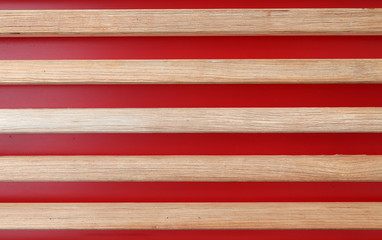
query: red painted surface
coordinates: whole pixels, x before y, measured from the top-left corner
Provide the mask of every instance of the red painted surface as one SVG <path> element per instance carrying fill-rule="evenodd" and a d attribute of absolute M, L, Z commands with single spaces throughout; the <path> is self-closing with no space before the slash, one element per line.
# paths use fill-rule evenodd
<path fill-rule="evenodd" d="M 72 38 L 68 37 L 56 38 L 2 38 L 0 42 L 0 60 L 7 60 L 17 59 L 21 60 L 56 59 L 212 59 L 216 58 L 237 59 L 262 58 L 266 59 L 321 58 L 382 58 L 382 36 L 286 36 L 280 37 L 276 36 L 256 37 L 250 37 L 134 37 L 112 37 L 108 38 L 98 37 L 90 38 L 86 37 Z"/>
<path fill-rule="evenodd" d="M 308 183 L 306 182 L 273 182 L 269 183 L 259 182 L 166 182 L 102 182 L 104 183 L 76 182 L 59 183 L 49 182 L 33 183 L 0 183 L 0 202 L 352 202 L 356 201 L 369 202 L 378 202 L 382 201 L 382 183 L 321 182 Z"/>
<path fill-rule="evenodd" d="M 33 86 L 0 86 L 0 108 L 119 108 L 195 107 L 382 107 L 382 85 L 372 84 L 361 85 L 357 84 L 306 84 L 274 85 L 268 84 L 254 85 L 239 84 L 223 85 L 215 85 L 91 85 L 43 86 L 39 85 Z"/>
<path fill-rule="evenodd" d="M 251 239 L 268 240 L 296 240 L 300 239 L 321 240 L 360 240 L 364 239 L 373 240 L 381 240 L 382 230 L 369 230 L 365 231 L 361 230 L 242 230 L 238 231 L 226 230 L 195 230 L 191 231 L 179 230 L 175 231 L 159 230 L 149 230 L 145 231 L 127 230 L 128 231 L 111 230 L 105 231 L 101 230 L 97 231 L 82 230 L 76 231 L 61 230 L 45 231 L 28 230 L 24 231 L 1 231 L 2 239 L 11 240 L 69 240 L 131 240 L 196 240 L 211 240 L 215 239 L 222 240 L 247 240 Z"/>
<path fill-rule="evenodd" d="M 133 107 L 371 107 L 382 107 L 382 85 L 177 85 L 33 86 L 0 86 L 0 108 Z M 74 38 L 0 38 L 0 59 L 158 59 L 229 58 L 233 59 L 258 58 L 382 58 L 382 36 L 287 36 L 283 37 L 188 37 Z M 382 134 L 367 133 L 277 134 L 228 134 L 0 134 L 0 155 L 96 155 L 213 154 L 264 154 L 268 155 L 283 154 L 382 154 Z M 266 201 L 351 201 L 382 201 L 382 183 L 151 183 L 0 183 L 0 202 L 170 202 L 233 201 L 237 202 Z M 382 231 L 323 230 L 305 231 L 0 231 L 0 239 L 20 240 L 57 239 L 130 239 L 135 240 L 170 239 L 260 239 L 265 240 L 288 239 L 351 239 L 382 239 Z M 151 8 L 225 8 L 342 7 L 382 8 L 382 1 L 378 0 L 288 0 L 204 0 L 186 1 L 164 0 L 127 1 L 123 0 L 0 0 L 0 9 L 80 9 Z"/>
<path fill-rule="evenodd" d="M 378 133 L 319 133 L 311 134 L 303 133 L 269 134 L 265 133 L 253 134 L 227 133 L 208 133 L 204 134 L 0 134 L 0 155 L 236 155 L 288 155 L 357 154 L 382 154 L 381 144 L 382 140 L 382 134 Z"/>
<path fill-rule="evenodd" d="M 116 9 L 120 8 L 133 9 L 145 8 L 150 9 L 171 8 L 175 9 L 184 8 L 329 8 L 375 8 L 382 7 L 382 2 L 378 0 L 323 0 L 287 0 L 289 1 L 281 0 L 196 0 L 192 1 L 186 0 L 146 0 L 142 1 L 136 0 L 114 0 L 110 1 L 104 0 L 57 0 L 53 1 L 49 0 L 0 0 L 0 9 Z"/>

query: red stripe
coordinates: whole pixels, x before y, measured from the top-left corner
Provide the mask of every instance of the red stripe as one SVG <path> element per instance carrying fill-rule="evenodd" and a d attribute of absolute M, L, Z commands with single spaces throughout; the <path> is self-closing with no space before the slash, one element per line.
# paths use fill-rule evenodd
<path fill-rule="evenodd" d="M 296 36 L 268 37 L 157 37 L 153 38 L 147 37 L 129 37 L 121 38 L 117 37 L 105 38 L 2 38 L 0 42 L 0 59 L 93 59 L 192 59 L 225 58 L 229 59 L 262 58 L 270 59 L 275 58 L 382 58 L 382 36 Z"/>
<path fill-rule="evenodd" d="M 337 1 L 329 0 L 312 1 L 300 0 L 258 0 L 254 1 L 248 0 L 210 0 L 206 1 L 200 0 L 188 1 L 166 0 L 155 0 L 133 1 L 120 0 L 106 1 L 82 0 L 57 0 L 53 1 L 49 0 L 0 0 L 0 9 L 90 9 L 113 9 L 124 8 L 128 9 L 133 8 L 150 8 L 154 9 L 159 8 L 375 8 L 382 7 L 381 1 L 377 0 L 335 0 Z"/>
<path fill-rule="evenodd" d="M 368 182 L 360 183 L 342 182 L 344 183 L 334 182 L 271 182 L 267 183 L 261 182 L 148 182 L 98 182 L 96 183 L 86 182 L 0 182 L 0 202 L 361 202 L 373 202 L 382 201 L 382 191 L 377 189 L 382 189 L 382 182 L 376 183 Z"/>
<path fill-rule="evenodd" d="M 0 155 L 175 155 L 236 155 L 277 155 L 281 154 L 290 155 L 348 154 L 382 154 L 382 133 L 328 133 L 300 134 L 295 133 L 273 134 L 269 133 L 259 134 L 217 133 L 209 134 L 0 134 Z"/>
<path fill-rule="evenodd" d="M 128 108 L 167 107 L 382 107 L 382 84 L 336 84 L 332 85 L 328 84 L 314 85 L 302 84 L 280 85 L 258 85 L 253 85 L 78 85 L 59 86 L 55 85 L 47 86 L 0 86 L 0 108 Z"/>
<path fill-rule="evenodd" d="M 180 240 L 178 239 L 187 240 L 209 240 L 213 239 L 226 240 L 251 240 L 255 239 L 266 240 L 298 240 L 302 239 L 319 240 L 372 240 L 381 240 L 382 230 L 190 230 L 178 230 L 174 231 L 168 230 L 146 230 L 142 231 L 138 230 L 53 230 L 49 231 L 39 230 L 24 230 L 20 231 L 4 230 L 0 232 L 0 238 L 8 240 L 97 240 Z"/>

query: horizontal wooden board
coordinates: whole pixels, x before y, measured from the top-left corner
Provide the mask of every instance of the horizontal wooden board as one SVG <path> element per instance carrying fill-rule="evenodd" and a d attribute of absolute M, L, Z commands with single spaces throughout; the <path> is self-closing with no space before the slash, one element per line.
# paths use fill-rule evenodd
<path fill-rule="evenodd" d="M 261 132 L 382 132 L 382 108 L 365 107 L 361 108 L 340 108 L 335 107 L 331 108 L 131 108 L 85 109 L 0 109 L 0 133 L 112 133 L 183 133 L 224 132 L 254 133 Z"/>
<path fill-rule="evenodd" d="M 42 60 L 30 61 L 15 60 L 11 61 L 0 61 L 0 84 L 147 84 L 151 83 L 160 84 L 180 84 L 237 83 L 344 83 L 382 83 L 382 59 L 255 59 L 249 60 L 245 59 L 237 60 L 228 59 L 224 60 L 213 59 L 211 60 L 54 60 L 46 61 Z"/>
<path fill-rule="evenodd" d="M 0 157 L 0 181 L 382 181 L 382 156 L 350 155 L 304 156 L 283 156 L 277 155 L 275 156 L 4 156 Z"/>
<path fill-rule="evenodd" d="M 368 203 L 0 203 L 0 229 L 382 229 L 382 203 L 375 203 Z"/>
<path fill-rule="evenodd" d="M 377 35 L 382 33 L 382 9 L 357 9 L 168 9 L 112 10 L 0 10 L 0 36 L 6 37 L 37 36 L 150 36 L 173 35 Z"/>

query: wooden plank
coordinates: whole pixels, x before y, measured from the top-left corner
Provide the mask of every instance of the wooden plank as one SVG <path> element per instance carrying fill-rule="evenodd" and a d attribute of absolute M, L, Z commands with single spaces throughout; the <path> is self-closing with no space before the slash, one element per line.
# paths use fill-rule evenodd
<path fill-rule="evenodd" d="M 0 157 L 0 181 L 382 181 L 382 156 L 350 155 L 330 155 L 328 156 L 4 156 Z"/>
<path fill-rule="evenodd" d="M 0 84 L 145 84 L 149 83 L 162 84 L 180 84 L 237 83 L 347 83 L 382 83 L 382 59 L 257 59 L 223 60 L 213 59 L 211 60 L 50 60 L 46 61 L 42 60 L 22 60 L 0 61 Z"/>
<path fill-rule="evenodd" d="M 367 203 L 0 203 L 0 229 L 382 229 L 382 203 Z"/>
<path fill-rule="evenodd" d="M 120 133 L 177 133 L 232 132 L 252 133 L 261 132 L 382 132 L 382 107 L 342 108 L 332 107 L 334 108 L 121 108 L 99 109 L 0 109 L 0 133 Z"/>
<path fill-rule="evenodd" d="M 0 10 L 0 36 L 4 37 L 41 36 L 151 36 L 174 35 L 378 35 L 382 33 L 382 9 L 347 9 L 155 9 L 111 10 Z"/>

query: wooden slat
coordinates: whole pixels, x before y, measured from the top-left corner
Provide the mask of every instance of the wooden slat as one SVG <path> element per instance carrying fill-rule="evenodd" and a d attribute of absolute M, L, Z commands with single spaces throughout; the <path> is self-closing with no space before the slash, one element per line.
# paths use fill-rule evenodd
<path fill-rule="evenodd" d="M 336 155 L 334 156 L 6 156 L 0 157 L 0 181 L 382 181 L 382 156 L 350 155 Z"/>
<path fill-rule="evenodd" d="M 0 11 L 0 36 L 6 37 L 11 36 L 148 36 L 171 35 L 326 35 L 376 35 L 382 33 L 382 9 L 161 9 L 141 10 L 4 10 Z"/>
<path fill-rule="evenodd" d="M 0 203 L 0 229 L 309 229 L 382 229 L 382 203 L 373 203 L 368 203 L 67 203 L 63 204 L 57 203 Z"/>
<path fill-rule="evenodd" d="M 87 132 L 112 133 L 157 133 L 166 132 L 170 133 L 227 132 L 328 132 L 382 132 L 382 108 L 365 107 L 366 108 L 352 108 L 140 108 L 90 109 L 0 109 L 0 133 L 83 133 Z"/>
<path fill-rule="evenodd" d="M 54 60 L 46 61 L 40 60 L 24 61 L 20 60 L 0 61 L 0 84 L 129 84 L 154 83 L 158 84 L 201 83 L 382 83 L 382 59 L 290 59 L 220 60 L 214 59 L 212 60 Z"/>

